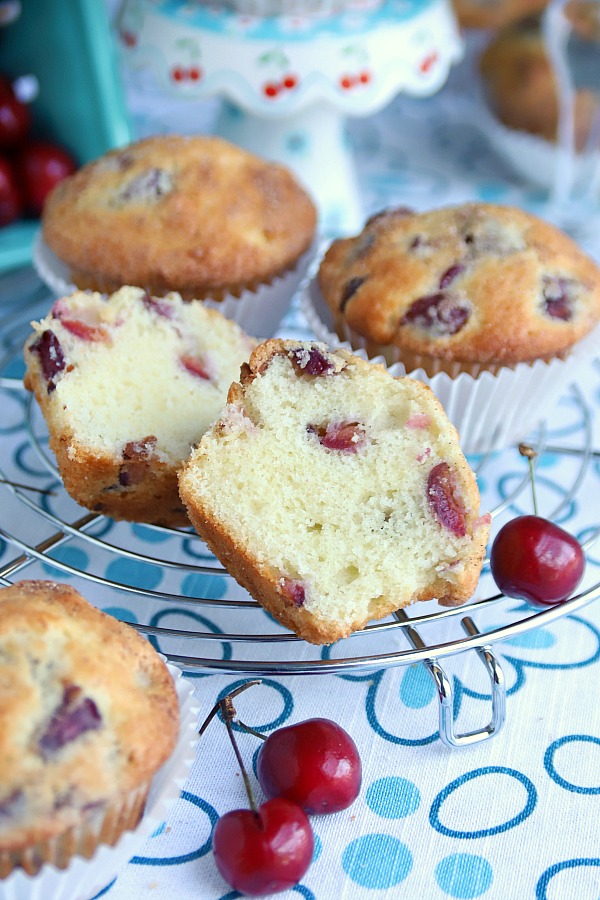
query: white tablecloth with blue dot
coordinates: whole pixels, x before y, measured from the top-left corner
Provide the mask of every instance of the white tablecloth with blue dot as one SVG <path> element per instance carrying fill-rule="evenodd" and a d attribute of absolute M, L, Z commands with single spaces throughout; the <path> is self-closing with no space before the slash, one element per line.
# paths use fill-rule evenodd
<path fill-rule="evenodd" d="M 592 603 L 580 611 L 496 646 L 507 681 L 507 723 L 498 736 L 466 749 L 450 750 L 439 741 L 437 699 L 432 679 L 422 664 L 355 673 L 268 677 L 235 701 L 241 719 L 264 733 L 315 716 L 330 717 L 349 731 L 359 747 L 363 765 L 363 788 L 357 801 L 344 813 L 312 818 L 316 838 L 313 862 L 301 883 L 281 897 L 287 900 L 383 900 L 389 898 L 520 900 L 597 900 L 600 895 L 600 691 L 600 603 Z M 448 116 L 446 91 L 426 102 L 398 98 L 385 112 L 351 125 L 367 213 L 398 203 L 421 208 L 472 199 L 515 203 L 543 213 L 545 195 L 517 180 L 479 131 Z M 114 883 L 95 896 L 117 900 L 231 900 L 239 895 L 220 878 L 211 854 L 211 834 L 219 815 L 246 804 L 243 782 L 223 724 L 215 718 L 201 739 L 191 775 L 167 820 Z M 239 589 L 222 575 L 186 574 L 110 553 L 95 559 L 96 548 L 71 542 L 53 550 L 54 559 L 80 570 L 93 569 L 110 581 L 125 581 L 145 591 L 169 591 L 174 586 L 184 596 L 239 597 Z M 461 732 L 481 727 L 490 716 L 490 686 L 477 654 L 469 651 L 443 661 L 453 685 L 456 723 Z M 596 446 L 600 448 L 600 367 L 592 362 L 578 383 L 584 403 L 567 388 L 549 425 L 548 443 L 580 446 L 586 410 L 591 414 Z M 181 541 L 164 532 L 104 520 L 93 532 L 104 540 L 119 543 L 123 528 L 141 555 L 205 564 L 211 557 L 199 540 Z M 16 393 L 6 400 L 0 419 L 0 436 L 22 481 L 45 477 L 24 428 L 24 397 Z M 559 523 L 583 540 L 600 525 L 600 467 L 593 457 L 578 492 L 562 507 Z M 201 612 L 148 599 L 143 614 L 151 624 L 174 628 L 198 625 L 217 634 L 229 627 L 212 608 Z M 524 474 L 524 462 L 515 451 L 506 451 L 479 478 L 485 505 L 506 497 Z M 540 462 L 536 483 L 542 497 L 560 498 L 573 478 L 571 457 L 547 451 Z M 191 671 L 204 715 L 223 696 L 248 678 Z M 141 621 L 140 606 L 108 588 L 94 589 L 95 602 L 121 619 Z M 252 776 L 259 802 L 262 798 L 253 770 L 260 740 L 238 730 L 238 743 Z M 310 337 L 296 301 L 280 329 L 283 336 Z M 29 567 L 23 576 L 78 580 L 45 562 Z M 520 607 L 517 600 L 496 607 L 488 629 L 500 625 Z M 600 567 L 600 546 L 589 551 L 586 584 L 596 583 Z M 509 505 L 512 515 L 531 511 L 528 490 Z M 14 556 L 14 548 L 0 540 L 0 565 Z M 220 651 L 226 660 L 239 651 L 225 641 Z M 587 249 L 600 257 L 600 249 L 586 233 Z M 480 597 L 491 587 L 490 575 L 485 572 Z M 76 585 L 88 596 L 92 589 L 83 581 Z M 53 497 L 41 501 L 52 511 Z M 321 653 L 335 657 L 336 647 Z"/>

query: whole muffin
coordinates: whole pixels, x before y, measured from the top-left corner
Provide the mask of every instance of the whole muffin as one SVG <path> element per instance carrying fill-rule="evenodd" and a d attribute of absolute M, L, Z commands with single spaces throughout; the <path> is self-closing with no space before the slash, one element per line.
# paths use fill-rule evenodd
<path fill-rule="evenodd" d="M 42 215 L 42 234 L 47 247 L 68 267 L 75 286 L 111 293 L 126 284 L 141 287 L 156 295 L 175 290 L 186 299 L 209 298 L 216 301 L 248 291 L 256 293 L 279 278 L 287 279 L 281 290 L 288 303 L 296 283 L 296 269 L 313 242 L 317 218 L 316 209 L 310 197 L 285 167 L 264 160 L 217 137 L 154 136 L 111 152 L 85 166 L 57 186 L 48 199 Z M 271 293 L 265 315 L 274 328 L 274 303 Z M 237 319 L 248 331 L 262 333 L 246 320 Z"/>
<path fill-rule="evenodd" d="M 180 472 L 180 492 L 194 527 L 229 571 L 272 615 L 306 641 L 327 645 L 407 604 L 434 598 L 448 606 L 464 603 L 475 590 L 484 556 L 491 518 L 480 515 L 478 486 L 459 446 L 457 434 L 431 389 L 410 378 L 394 378 L 383 366 L 369 363 L 345 350 L 332 351 L 322 343 L 270 340 L 258 346 L 229 393 L 228 404 L 220 418 L 205 434 Z"/>
<path fill-rule="evenodd" d="M 564 355 L 595 326 L 600 318 L 600 269 L 569 237 L 548 223 L 518 208 L 489 204 L 470 203 L 419 213 L 400 208 L 372 216 L 359 236 L 333 241 L 318 270 L 318 285 L 335 321 L 338 335 L 356 347 L 363 346 L 371 356 L 382 353 L 390 363 L 401 361 L 408 371 L 422 366 L 429 376 L 444 370 L 455 376 L 461 371 L 497 370 L 501 367 Z"/>
<path fill-rule="evenodd" d="M 47 423 L 51 443 L 66 490 L 79 504 L 117 519 L 167 525 L 187 525 L 188 521 L 178 495 L 177 472 L 193 446 L 222 410 L 231 382 L 237 378 L 255 343 L 238 325 L 202 303 L 185 303 L 177 293 L 155 298 L 140 288 L 124 287 L 110 296 L 80 291 L 56 301 L 47 317 L 33 324 L 33 333 L 25 344 L 25 386 L 34 393 Z"/>
<path fill-rule="evenodd" d="M 536 135 L 548 141 L 557 141 L 560 108 L 556 76 L 545 46 L 539 18 L 533 17 L 503 29 L 495 35 L 481 55 L 479 66 L 487 96 L 491 107 L 502 123 L 510 128 Z M 574 104 L 574 140 L 576 149 L 580 151 L 585 147 L 594 118 L 600 107 L 600 63 L 597 44 L 574 35 L 571 39 L 569 55 L 575 89 Z"/>
<path fill-rule="evenodd" d="M 22 581 L 0 591 L 0 879 L 18 867 L 33 875 L 47 862 L 64 869 L 75 854 L 91 858 L 99 844 L 114 844 L 124 831 L 134 828 L 141 817 L 153 776 L 172 753 L 178 737 L 179 717 L 177 693 L 169 671 L 152 646 L 133 629 L 93 607 L 73 588 L 50 581 Z"/>

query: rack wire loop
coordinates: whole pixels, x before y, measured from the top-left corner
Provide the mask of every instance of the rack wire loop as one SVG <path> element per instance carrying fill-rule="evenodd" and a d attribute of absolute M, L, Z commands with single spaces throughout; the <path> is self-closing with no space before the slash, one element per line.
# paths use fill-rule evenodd
<path fill-rule="evenodd" d="M 454 720 L 454 702 L 452 685 L 444 670 L 434 657 L 424 660 L 424 665 L 435 683 L 439 705 L 439 734 L 441 742 L 450 747 L 465 747 L 489 738 L 500 731 L 506 719 L 506 692 L 504 675 L 500 665 L 489 645 L 474 649 L 485 667 L 490 679 L 492 710 L 490 722 L 483 728 L 460 734 L 456 732 Z M 428 647 L 417 630 L 410 622 L 409 616 L 401 609 L 394 612 L 394 618 L 405 625 L 403 630 L 408 640 L 415 650 L 423 650 Z M 468 635 L 474 637 L 481 634 L 470 616 L 465 616 L 460 622 Z"/>

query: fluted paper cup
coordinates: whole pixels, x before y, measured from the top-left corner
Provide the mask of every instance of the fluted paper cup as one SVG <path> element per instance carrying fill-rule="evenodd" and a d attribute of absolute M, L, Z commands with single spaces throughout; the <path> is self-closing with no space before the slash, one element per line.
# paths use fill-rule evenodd
<path fill-rule="evenodd" d="M 225 292 L 217 296 L 202 297 L 203 304 L 218 310 L 227 318 L 236 322 L 246 333 L 259 338 L 271 337 L 276 331 L 309 267 L 315 253 L 316 246 L 311 246 L 299 259 L 294 267 L 275 277 L 269 282 L 245 289 L 237 295 Z M 33 264 L 40 278 L 57 297 L 67 296 L 78 289 L 71 279 L 69 267 L 61 261 L 47 245 L 39 231 L 34 243 Z"/>

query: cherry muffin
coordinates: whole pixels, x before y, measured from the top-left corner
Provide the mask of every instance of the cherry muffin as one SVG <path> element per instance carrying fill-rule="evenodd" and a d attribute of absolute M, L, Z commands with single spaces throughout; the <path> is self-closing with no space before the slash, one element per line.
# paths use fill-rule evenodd
<path fill-rule="evenodd" d="M 92 857 L 99 844 L 114 845 L 123 832 L 134 828 L 141 817 L 152 779 L 175 748 L 179 729 L 179 711 L 176 689 L 167 667 L 149 643 L 128 626 L 94 608 L 72 587 L 48 581 L 22 581 L 0 591 L 0 880 L 19 867 L 35 875 L 46 862 L 63 869 L 74 856 Z"/>
<path fill-rule="evenodd" d="M 529 133 L 551 142 L 557 141 L 560 108 L 557 80 L 552 64 L 547 52 L 539 16 L 515 23 L 495 34 L 481 55 L 479 65 L 486 96 L 492 109 L 502 123 L 508 128 Z M 575 92 L 573 113 L 574 141 L 577 152 L 584 149 L 600 106 L 600 65 L 598 44 L 573 33 L 569 46 L 569 56 Z M 575 22 L 574 28 L 584 28 Z"/>
<path fill-rule="evenodd" d="M 124 285 L 135 285 L 157 295 L 176 290 L 186 299 L 209 298 L 214 302 L 227 302 L 224 312 L 255 334 L 275 328 L 304 270 L 305 256 L 313 244 L 317 215 L 312 199 L 285 167 L 266 161 L 217 137 L 165 135 L 150 137 L 108 153 L 78 170 L 53 191 L 42 212 L 42 233 L 45 244 L 68 269 L 75 286 L 111 293 Z M 262 306 L 262 331 L 247 318 Z"/>
<path fill-rule="evenodd" d="M 78 292 L 56 301 L 49 315 L 33 325 L 34 331 L 25 345 L 25 387 L 34 392 L 47 423 L 51 443 L 66 490 L 79 504 L 117 519 L 169 525 L 189 525 L 178 495 L 177 470 L 201 435 L 220 413 L 232 381 L 236 380 L 255 343 L 238 325 L 200 303 L 186 303 L 174 292 L 158 298 L 138 288 L 124 287 L 107 298 L 98 293 Z"/>
<path fill-rule="evenodd" d="M 324 299 L 333 314 L 339 336 L 367 349 L 370 355 L 382 353 L 389 362 L 402 361 L 408 370 L 422 366 L 430 377 L 442 369 L 454 375 L 477 367 L 491 371 L 518 363 L 561 356 L 593 329 L 600 318 L 600 269 L 569 237 L 548 223 L 518 208 L 488 204 L 471 203 L 420 213 L 397 208 L 371 217 L 360 236 L 333 241 L 318 270 L 318 283 Z"/>
<path fill-rule="evenodd" d="M 408 374 L 431 386 L 459 433 L 463 450 L 469 453 L 487 452 L 524 439 L 551 411 L 558 398 L 597 351 L 600 311 L 600 269 L 570 238 L 543 220 L 514 207 L 470 203 L 417 214 L 403 207 L 373 216 L 358 237 L 334 241 L 303 292 L 302 305 L 314 333 L 327 343 L 339 342 L 389 365 L 395 375 Z"/>
<path fill-rule="evenodd" d="M 456 432 L 430 389 L 411 378 L 394 379 L 384 367 L 363 360 L 344 350 L 333 352 L 321 343 L 270 340 L 255 349 L 239 383 L 231 385 L 226 410 L 205 434 L 180 473 L 180 493 L 194 527 L 233 576 L 272 615 L 306 641 L 327 645 L 411 602 L 436 598 L 443 605 L 460 605 L 471 596 L 477 584 L 489 532 L 490 516 L 479 516 L 479 494 L 475 478 L 460 449 Z"/>

